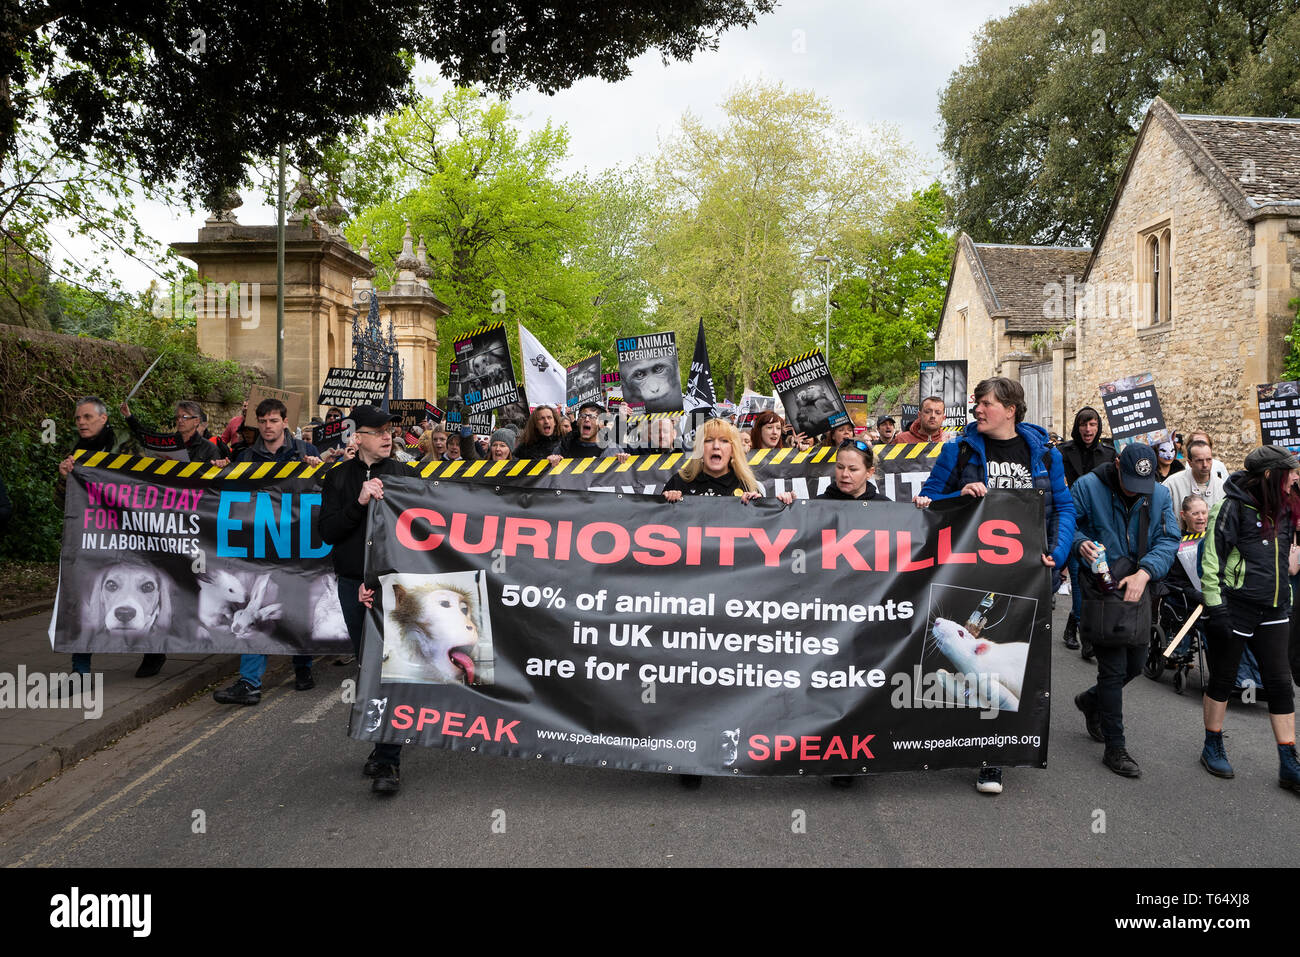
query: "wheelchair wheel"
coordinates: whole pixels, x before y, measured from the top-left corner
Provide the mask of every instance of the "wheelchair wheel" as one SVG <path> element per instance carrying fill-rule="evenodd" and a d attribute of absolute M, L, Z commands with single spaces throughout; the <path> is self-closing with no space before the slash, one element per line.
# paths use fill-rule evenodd
<path fill-rule="evenodd" d="M 1166 660 L 1162 654 L 1166 643 L 1165 633 L 1160 623 L 1153 625 L 1151 642 L 1149 646 L 1148 658 L 1143 667 L 1144 674 L 1153 681 L 1159 681 L 1166 667 Z"/>

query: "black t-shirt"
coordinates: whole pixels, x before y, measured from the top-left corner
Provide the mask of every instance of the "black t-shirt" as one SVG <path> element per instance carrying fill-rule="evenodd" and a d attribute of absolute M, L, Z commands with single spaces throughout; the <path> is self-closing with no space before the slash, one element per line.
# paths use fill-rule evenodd
<path fill-rule="evenodd" d="M 689 483 L 681 477 L 680 473 L 674 473 L 665 485 L 664 491 L 680 491 L 685 495 L 708 496 L 732 496 L 742 494 L 744 490 L 739 479 L 731 470 L 719 477 L 713 477 L 702 471 Z"/>
<path fill-rule="evenodd" d="M 992 489 L 1033 489 L 1030 448 L 1026 439 L 1017 434 L 1013 438 L 1002 440 L 985 437 L 987 488 Z"/>

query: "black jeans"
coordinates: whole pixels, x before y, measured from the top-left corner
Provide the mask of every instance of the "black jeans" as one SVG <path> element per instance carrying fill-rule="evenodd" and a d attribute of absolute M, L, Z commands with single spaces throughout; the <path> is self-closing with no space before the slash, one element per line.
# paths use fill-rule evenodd
<path fill-rule="evenodd" d="M 1098 711 L 1106 748 L 1122 748 L 1126 746 L 1122 716 L 1122 699 L 1123 687 L 1141 673 L 1148 654 L 1148 648 L 1144 645 L 1116 645 L 1112 646 L 1094 646 L 1098 672 L 1097 683 L 1083 693 L 1088 709 Z"/>
<path fill-rule="evenodd" d="M 361 581 L 338 576 L 338 593 L 342 611 L 355 654 L 360 663 L 362 656 L 365 616 L 367 609 L 361 603 L 358 596 Z M 390 763 L 396 766 L 400 766 L 401 744 L 376 743 L 371 754 L 371 759 L 383 763 Z"/>
<path fill-rule="evenodd" d="M 1249 644 L 1258 664 L 1270 714 L 1292 714 L 1295 709 L 1288 654 L 1288 645 L 1290 633 L 1289 608 L 1265 608 L 1234 604 L 1226 605 L 1209 627 L 1210 639 L 1207 646 L 1207 659 L 1210 675 L 1205 695 L 1216 702 L 1226 702 L 1234 686 L 1243 650 Z"/>

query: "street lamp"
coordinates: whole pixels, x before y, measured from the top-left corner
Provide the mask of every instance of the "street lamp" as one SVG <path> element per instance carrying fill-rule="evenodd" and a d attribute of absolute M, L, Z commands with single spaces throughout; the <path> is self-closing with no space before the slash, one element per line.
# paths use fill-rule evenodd
<path fill-rule="evenodd" d="M 831 260 L 830 256 L 820 255 L 813 258 L 815 262 L 822 262 L 826 264 L 825 273 L 825 327 L 824 354 L 828 363 L 830 358 L 829 353 L 829 329 L 830 309 L 829 286 L 829 271 Z"/>

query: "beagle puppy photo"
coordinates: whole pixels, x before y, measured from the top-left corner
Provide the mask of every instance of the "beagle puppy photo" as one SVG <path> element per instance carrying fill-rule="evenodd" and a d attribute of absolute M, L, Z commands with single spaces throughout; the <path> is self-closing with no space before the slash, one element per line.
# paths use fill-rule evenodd
<path fill-rule="evenodd" d="M 106 638 L 110 646 L 115 640 L 121 643 L 121 650 L 137 650 L 138 643 L 156 636 L 159 640 L 169 632 L 171 624 L 171 600 L 169 582 L 156 568 L 137 563 L 119 562 L 100 569 L 95 575 L 92 586 L 83 605 L 82 623 L 84 632 L 94 636 L 99 650 L 119 650 L 102 644 Z"/>

